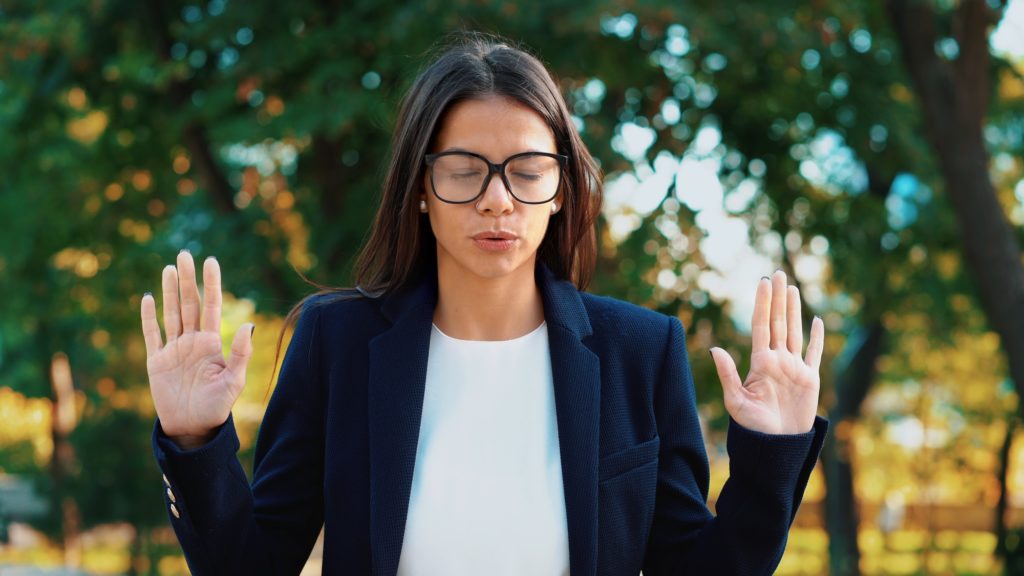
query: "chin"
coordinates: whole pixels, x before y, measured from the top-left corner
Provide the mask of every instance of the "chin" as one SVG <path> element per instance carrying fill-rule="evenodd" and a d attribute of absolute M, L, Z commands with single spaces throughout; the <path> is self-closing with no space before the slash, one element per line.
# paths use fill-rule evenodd
<path fill-rule="evenodd" d="M 495 279 L 510 275 L 520 268 L 524 263 L 517 260 L 502 259 L 502 262 L 495 258 L 492 262 L 476 262 L 464 267 L 469 271 L 482 278 Z"/>
<path fill-rule="evenodd" d="M 452 263 L 455 267 L 472 276 L 487 279 L 497 279 L 509 276 L 520 270 L 529 263 L 530 259 L 521 257 L 516 254 L 500 255 L 481 255 L 473 254 L 466 258 L 454 258 Z"/>

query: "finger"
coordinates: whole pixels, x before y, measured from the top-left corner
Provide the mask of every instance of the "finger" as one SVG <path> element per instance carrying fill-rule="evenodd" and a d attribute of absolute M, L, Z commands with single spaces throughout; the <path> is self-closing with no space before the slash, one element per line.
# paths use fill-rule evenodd
<path fill-rule="evenodd" d="M 772 286 L 769 277 L 763 276 L 757 286 L 754 308 L 752 319 L 752 352 L 756 352 L 768 350 L 770 342 L 769 315 L 771 300 Z"/>
<path fill-rule="evenodd" d="M 188 250 L 182 250 L 177 257 L 178 264 L 179 284 L 181 295 L 181 311 L 182 333 L 196 332 L 199 328 L 199 321 L 200 303 L 193 258 Z"/>
<path fill-rule="evenodd" d="M 250 323 L 242 325 L 238 330 L 233 340 L 229 357 L 227 360 L 227 367 L 232 373 L 237 375 L 237 382 L 239 386 L 239 390 L 244 386 L 246 369 L 253 350 L 252 341 L 254 330 L 254 325 Z"/>
<path fill-rule="evenodd" d="M 218 261 L 212 256 L 205 259 L 203 269 L 203 277 L 204 293 L 202 313 L 202 330 L 214 332 L 219 334 L 220 330 L 222 301 L 221 282 L 221 275 Z"/>
<path fill-rule="evenodd" d="M 175 265 L 168 265 L 163 269 L 162 282 L 164 326 L 168 343 L 177 338 L 182 332 L 178 293 L 178 274 Z"/>
<path fill-rule="evenodd" d="M 141 317 L 143 334 L 147 351 L 147 358 L 159 352 L 162 346 L 160 329 L 156 316 L 155 301 L 151 293 L 147 292 L 143 297 L 141 303 Z"/>
<path fill-rule="evenodd" d="M 736 399 L 742 396 L 743 392 L 743 386 L 734 361 L 728 352 L 720 348 L 716 347 L 710 349 L 723 390 L 727 403 L 727 408 L 732 405 L 732 399 Z"/>
<path fill-rule="evenodd" d="M 805 363 L 816 372 L 819 371 L 824 345 L 824 324 L 822 319 L 816 316 L 812 322 L 807 351 L 805 359 Z"/>
<path fill-rule="evenodd" d="M 799 289 L 795 286 L 789 286 L 787 289 L 787 314 L 788 318 L 787 333 L 788 350 L 799 357 L 803 350 L 803 336 L 801 310 L 801 303 Z"/>
<path fill-rule="evenodd" d="M 770 348 L 777 349 L 786 347 L 787 335 L 786 298 L 786 276 L 783 271 L 777 270 L 773 275 L 771 281 L 771 304 L 770 321 L 771 337 Z"/>

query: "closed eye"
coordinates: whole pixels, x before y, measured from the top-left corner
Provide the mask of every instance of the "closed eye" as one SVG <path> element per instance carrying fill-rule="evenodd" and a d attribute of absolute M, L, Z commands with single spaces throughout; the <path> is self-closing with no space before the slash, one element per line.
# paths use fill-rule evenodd
<path fill-rule="evenodd" d="M 513 175 L 516 179 L 528 181 L 538 181 L 543 178 L 543 174 L 529 173 L 523 173 L 514 173 Z"/>

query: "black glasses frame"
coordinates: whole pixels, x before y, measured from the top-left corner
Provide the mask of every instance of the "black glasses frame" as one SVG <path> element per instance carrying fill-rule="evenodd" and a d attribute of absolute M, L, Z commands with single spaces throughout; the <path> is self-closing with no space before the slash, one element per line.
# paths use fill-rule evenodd
<path fill-rule="evenodd" d="M 466 204 L 477 200 L 487 188 L 493 175 L 498 173 L 508 192 L 520 203 L 535 205 L 542 204 L 552 201 L 557 195 L 562 183 L 564 169 L 568 161 L 568 156 L 561 154 L 528 151 L 512 155 L 499 164 L 492 163 L 482 155 L 467 151 L 447 151 L 425 155 L 424 162 L 427 167 L 431 168 L 430 177 L 432 192 L 440 201 L 451 204 Z M 469 156 L 480 159 L 488 166 L 489 172 L 485 178 L 477 195 L 467 200 L 461 201 L 454 201 L 443 198 L 438 194 L 434 183 L 432 166 L 439 158 L 450 155 Z M 555 191 L 550 198 L 542 201 L 525 201 L 516 196 L 505 172 L 506 166 L 512 161 L 527 156 L 542 156 L 554 158 L 559 161 L 559 181 Z"/>

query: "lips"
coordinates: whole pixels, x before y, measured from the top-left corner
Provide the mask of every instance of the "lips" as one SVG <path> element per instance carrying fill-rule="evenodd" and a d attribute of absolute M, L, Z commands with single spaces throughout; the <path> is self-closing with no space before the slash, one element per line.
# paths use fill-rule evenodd
<path fill-rule="evenodd" d="M 507 231 L 497 230 L 499 231 L 486 231 L 478 233 L 472 236 L 475 245 L 480 249 L 489 252 L 502 252 L 512 250 L 516 245 L 519 237 L 515 234 Z"/>
<path fill-rule="evenodd" d="M 485 231 L 473 235 L 472 238 L 476 240 L 514 240 L 518 238 L 516 234 L 506 231 Z"/>

